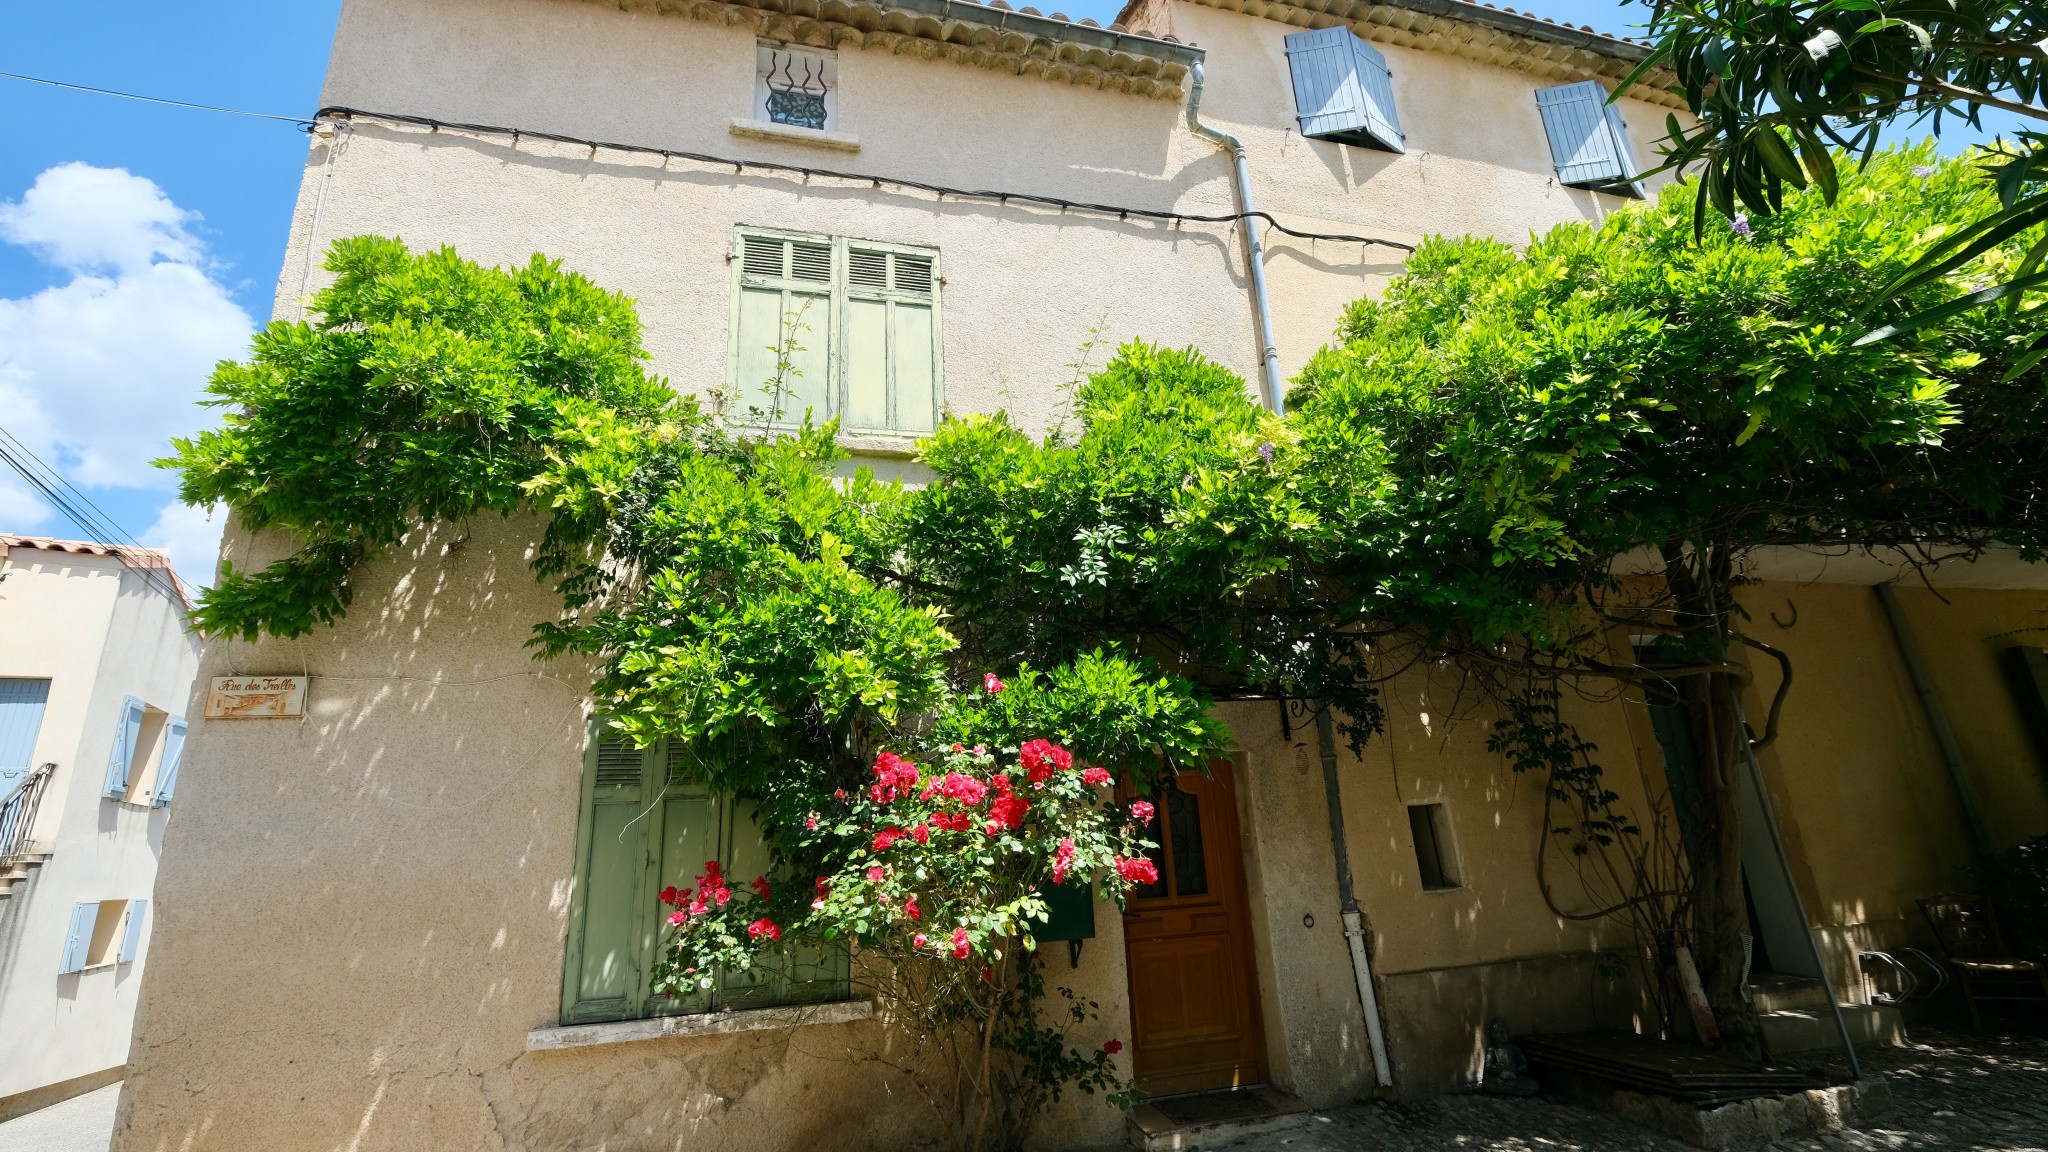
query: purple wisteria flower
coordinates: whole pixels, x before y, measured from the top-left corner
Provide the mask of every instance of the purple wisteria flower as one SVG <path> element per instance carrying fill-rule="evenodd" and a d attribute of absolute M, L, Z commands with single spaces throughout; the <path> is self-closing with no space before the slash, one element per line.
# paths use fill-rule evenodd
<path fill-rule="evenodd" d="M 1936 170 L 1935 166 L 1923 165 L 1915 165 L 1911 171 L 1913 176 L 1920 179 L 1924 179 L 1933 174 Z"/>
<path fill-rule="evenodd" d="M 1747 215 L 1738 213 L 1731 222 L 1730 227 L 1737 236 L 1748 237 L 1752 235 L 1752 229 Z"/>
<path fill-rule="evenodd" d="M 1258 454 L 1263 461 L 1270 464 L 1274 458 L 1274 445 L 1270 442 L 1262 442 L 1257 449 Z"/>

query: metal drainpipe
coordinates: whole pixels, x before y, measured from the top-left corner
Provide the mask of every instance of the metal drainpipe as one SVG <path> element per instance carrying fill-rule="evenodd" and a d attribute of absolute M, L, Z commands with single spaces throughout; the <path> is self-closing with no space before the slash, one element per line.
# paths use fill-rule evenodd
<path fill-rule="evenodd" d="M 1342 810 L 1334 727 L 1330 707 L 1326 704 L 1316 713 L 1316 726 L 1339 889 L 1341 914 L 1366 1027 L 1377 1083 L 1384 1089 L 1393 1083 L 1376 993 L 1365 944 L 1361 913 L 1355 896 Z"/>
<path fill-rule="evenodd" d="M 1392 1076 L 1369 958 L 1365 947 L 1362 915 L 1356 900 L 1344 828 L 1333 723 L 1328 705 L 1317 710 L 1317 731 L 1339 890 L 1341 916 L 1364 1017 L 1376 1080 L 1381 1088 L 1392 1087 Z M 1186 117 L 1191 132 L 1229 150 L 1233 156 L 1235 186 L 1245 233 L 1266 404 L 1275 415 L 1283 411 L 1284 395 L 1263 260 L 1263 243 L 1257 227 L 1249 164 L 1245 149 L 1236 137 L 1200 123 L 1199 110 L 1204 84 L 1203 64 L 1194 63 Z"/>
<path fill-rule="evenodd" d="M 1929 723 L 1932 728 L 1956 793 L 1975 854 L 1982 857 L 1991 847 L 1981 812 L 1968 779 L 1961 751 L 1942 709 L 1910 628 L 1891 583 L 1879 583 L 1876 589 Z"/>
<path fill-rule="evenodd" d="M 1263 245 L 1257 225 L 1248 159 L 1244 147 L 1235 136 L 1204 125 L 1198 119 L 1204 81 L 1203 64 L 1198 60 L 1192 67 L 1192 83 L 1186 113 L 1187 124 L 1193 133 L 1229 150 L 1233 156 L 1235 189 L 1243 219 L 1258 338 L 1261 347 L 1262 367 L 1266 404 L 1273 413 L 1281 413 L 1284 397 L 1268 291 L 1263 265 Z"/>

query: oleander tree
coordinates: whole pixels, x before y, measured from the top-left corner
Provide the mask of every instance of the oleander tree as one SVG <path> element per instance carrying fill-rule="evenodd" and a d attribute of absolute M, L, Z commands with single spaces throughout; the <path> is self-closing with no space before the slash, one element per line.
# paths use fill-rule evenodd
<path fill-rule="evenodd" d="M 1657 0 L 1648 28 L 1654 51 L 1618 89 L 1617 96 L 1656 67 L 1671 69 L 1694 123 L 1668 118 L 1664 165 L 1696 174 L 1695 228 L 1704 228 L 1709 207 L 1726 219 L 1775 213 L 1789 192 L 1812 188 L 1831 203 L 1843 184 L 1841 148 L 1853 162 L 1868 162 L 1888 131 L 1982 134 L 1987 110 L 2015 126 L 1997 147 L 1975 157 L 1979 174 L 1998 192 L 1969 215 L 1937 220 L 1939 241 L 1864 288 L 1869 335 L 1880 338 L 1904 327 L 1939 322 L 1954 311 L 2015 298 L 2048 282 L 2038 242 L 1996 282 L 1953 283 L 1946 299 L 1917 291 L 2048 221 L 2048 90 L 2048 10 L 2039 5 L 1985 0 Z M 2048 353 L 2044 342 L 2014 360 L 2013 368 L 2029 367 Z"/>

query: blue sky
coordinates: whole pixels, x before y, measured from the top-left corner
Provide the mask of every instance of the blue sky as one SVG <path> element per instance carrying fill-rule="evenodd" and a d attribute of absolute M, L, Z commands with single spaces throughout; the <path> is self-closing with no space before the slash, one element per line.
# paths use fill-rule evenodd
<path fill-rule="evenodd" d="M 130 102 L 0 78 L 0 424 L 57 468 L 127 532 L 151 544 L 169 547 L 187 578 L 208 579 L 218 528 L 201 514 L 175 505 L 170 475 L 142 466 L 171 436 L 198 429 L 208 416 L 193 405 L 214 360 L 242 355 L 249 331 L 269 314 L 308 140 L 291 124 Z M 93 5 L 16 3 L 0 6 L 0 70 L 254 111 L 307 115 L 316 108 L 340 0 L 210 0 L 181 4 L 106 0 Z M 1518 9 L 1620 35 L 1638 34 L 1648 9 L 1604 0 L 1530 0 Z M 0 530 L 74 536 L 83 534 L 0 469 Z M 1109 23 L 1119 6 L 1111 0 L 1036 1 L 1042 9 Z"/>

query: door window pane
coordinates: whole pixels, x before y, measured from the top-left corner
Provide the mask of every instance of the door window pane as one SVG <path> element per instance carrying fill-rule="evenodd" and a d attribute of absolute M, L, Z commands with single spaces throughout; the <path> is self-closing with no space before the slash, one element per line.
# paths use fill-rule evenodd
<path fill-rule="evenodd" d="M 1199 797 L 1172 785 L 1166 795 L 1173 852 L 1174 894 L 1182 897 L 1208 894 L 1208 887 Z"/>

